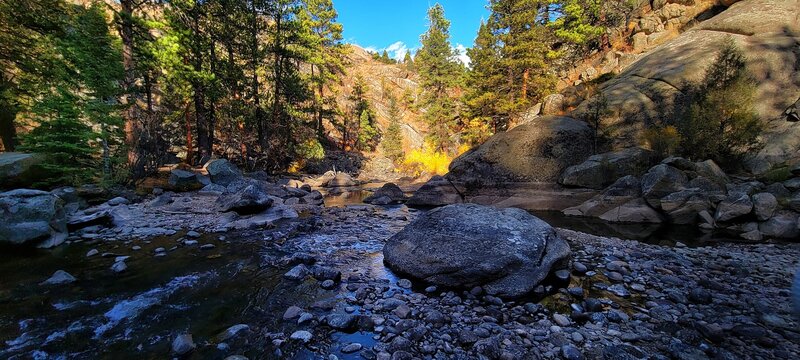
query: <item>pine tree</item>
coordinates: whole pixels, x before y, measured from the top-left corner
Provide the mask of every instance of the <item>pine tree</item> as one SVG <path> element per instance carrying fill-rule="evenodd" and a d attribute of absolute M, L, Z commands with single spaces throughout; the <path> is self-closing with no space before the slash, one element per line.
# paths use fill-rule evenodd
<path fill-rule="evenodd" d="M 414 71 L 415 69 L 414 62 L 410 53 L 408 50 L 405 54 L 404 58 L 403 63 L 409 71 Z"/>
<path fill-rule="evenodd" d="M 308 61 L 311 66 L 311 81 L 314 86 L 315 95 L 314 100 L 315 106 L 314 113 L 316 122 L 315 126 L 318 138 L 324 138 L 323 118 L 331 119 L 335 116 L 336 98 L 333 94 L 325 95 L 325 88 L 340 80 L 341 76 L 345 74 L 344 56 L 346 55 L 346 49 L 342 42 L 342 25 L 336 21 L 338 15 L 331 0 L 306 0 L 306 6 L 300 14 L 301 21 L 307 22 L 307 26 L 314 37 L 312 52 Z"/>
<path fill-rule="evenodd" d="M 373 123 L 373 116 L 370 111 L 371 110 L 366 109 L 361 112 L 359 119 L 358 144 L 358 149 L 371 151 L 374 150 L 376 140 L 379 134 Z"/>
<path fill-rule="evenodd" d="M 389 121 L 389 125 L 386 129 L 382 137 L 381 145 L 384 155 L 395 162 L 400 161 L 403 157 L 403 141 L 401 129 L 400 127 L 401 115 L 397 100 L 393 93 L 388 94 L 389 102 L 388 113 Z"/>
<path fill-rule="evenodd" d="M 469 109 L 469 119 L 478 124 L 486 124 L 492 128 L 494 132 L 505 130 L 509 120 L 507 115 L 500 110 L 499 106 L 501 95 L 498 91 L 498 87 L 503 86 L 506 81 L 505 73 L 500 63 L 500 45 L 497 37 L 493 32 L 494 24 L 482 22 L 474 46 L 466 51 L 471 60 L 471 69 L 467 75 L 467 91 L 465 95 L 465 102 Z M 465 126 L 468 131 L 470 126 Z"/>
<path fill-rule="evenodd" d="M 430 128 L 429 139 L 435 148 L 446 152 L 450 145 L 450 138 L 454 120 L 455 108 L 454 101 L 451 97 L 449 91 L 457 83 L 461 68 L 455 59 L 456 54 L 451 45 L 449 31 L 450 23 L 445 17 L 443 7 L 437 3 L 428 10 L 428 16 L 429 26 L 427 32 L 421 36 L 422 47 L 418 52 L 415 60 L 421 79 L 421 85 L 423 89 L 422 105 L 426 110 L 424 117 Z"/>

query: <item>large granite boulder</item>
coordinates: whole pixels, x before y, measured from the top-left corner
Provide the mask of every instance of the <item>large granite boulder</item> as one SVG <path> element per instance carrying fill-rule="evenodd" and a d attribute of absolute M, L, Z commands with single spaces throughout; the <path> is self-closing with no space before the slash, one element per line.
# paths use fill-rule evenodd
<path fill-rule="evenodd" d="M 236 165 L 225 159 L 216 159 L 208 162 L 204 167 L 210 178 L 212 183 L 224 186 L 226 186 L 242 177 L 242 173 Z"/>
<path fill-rule="evenodd" d="M 616 145 L 622 147 L 637 144 L 647 123 L 680 113 L 672 110 L 676 101 L 689 85 L 702 79 L 709 64 L 713 62 L 720 45 L 730 36 L 741 49 L 749 61 L 748 66 L 758 84 L 755 101 L 756 111 L 767 124 L 767 131 L 764 137 L 765 147 L 746 163 L 750 170 L 762 173 L 787 160 L 800 157 L 800 124 L 786 121 L 785 110 L 795 101 L 800 90 L 800 73 L 796 72 L 797 57 L 796 50 L 800 37 L 800 0 L 750 0 L 737 2 L 721 13 L 708 20 L 702 22 L 657 47 L 638 59 L 618 75 L 601 86 L 600 91 L 607 100 L 610 110 L 619 115 L 614 123 Z M 574 115 L 579 118 L 589 111 L 590 99 L 580 105 Z"/>
<path fill-rule="evenodd" d="M 562 185 L 568 186 L 598 189 L 602 189 L 611 184 L 620 178 L 629 175 L 640 175 L 652 166 L 653 153 L 645 149 L 635 147 L 612 152 L 594 155 L 582 163 L 577 165 L 571 166 L 564 170 L 559 180 Z"/>
<path fill-rule="evenodd" d="M 753 203 L 750 197 L 747 193 L 733 193 L 718 204 L 714 220 L 722 222 L 729 221 L 748 214 L 753 210 Z"/>
<path fill-rule="evenodd" d="M 663 220 L 659 212 L 650 207 L 644 199 L 638 198 L 625 203 L 599 216 L 600 219 L 611 222 L 620 223 L 661 223 Z"/>
<path fill-rule="evenodd" d="M 543 116 L 505 132 L 501 132 L 493 136 L 481 146 L 462 155 L 451 163 L 447 177 L 455 182 L 480 186 L 519 182 L 555 182 L 565 168 L 582 162 L 592 150 L 592 131 L 586 123 L 568 117 L 554 116 Z"/>
<path fill-rule="evenodd" d="M 406 203 L 409 206 L 418 206 L 422 207 L 431 206 L 441 206 L 459 203 L 463 203 L 464 199 L 458 189 L 447 178 L 440 176 L 433 176 L 429 181 L 418 189 Z"/>
<path fill-rule="evenodd" d="M 708 196 L 703 190 L 697 189 L 687 189 L 670 194 L 660 200 L 660 208 L 665 213 L 672 223 L 677 224 L 693 224 L 697 222 L 698 216 L 702 211 L 709 211 L 712 205 Z"/>
<path fill-rule="evenodd" d="M 393 183 L 387 183 L 377 190 L 371 195 L 364 199 L 363 202 L 371 204 L 381 205 L 385 205 L 395 203 L 401 203 L 407 201 L 406 197 L 404 193 L 400 187 Z"/>
<path fill-rule="evenodd" d="M 230 211 L 234 211 L 241 215 L 255 214 L 266 210 L 272 206 L 274 199 L 265 191 L 260 187 L 256 185 L 248 185 L 242 189 L 232 193 L 227 193 L 220 196 L 217 200 L 217 205 L 220 211 L 226 212 Z"/>
<path fill-rule="evenodd" d="M 527 294 L 543 281 L 554 267 L 563 266 L 570 253 L 569 247 L 565 240 L 558 235 L 550 225 L 522 210 L 514 208 L 500 209 L 472 204 L 456 204 L 439 208 L 424 214 L 387 241 L 383 251 L 386 264 L 395 271 L 439 285 L 451 287 L 465 287 L 482 286 L 486 292 L 494 296 L 515 297 Z"/>
<path fill-rule="evenodd" d="M 63 200 L 56 196 L 44 191 L 24 189 L 18 189 L 0 194 L 0 243 L 5 243 L 17 245 L 34 245 L 44 248 L 54 247 L 64 242 L 67 237 L 67 221 L 63 206 Z"/>
<path fill-rule="evenodd" d="M 659 209 L 661 205 L 660 200 L 664 197 L 678 191 L 683 190 L 688 181 L 687 177 L 683 172 L 672 166 L 665 164 L 659 164 L 649 170 L 641 179 L 642 193 L 644 197 L 650 205 Z"/>
<path fill-rule="evenodd" d="M 41 156 L 34 154 L 10 152 L 0 153 L 0 189 L 29 185 L 37 178 L 36 167 L 35 165 L 39 164 L 43 160 Z"/>

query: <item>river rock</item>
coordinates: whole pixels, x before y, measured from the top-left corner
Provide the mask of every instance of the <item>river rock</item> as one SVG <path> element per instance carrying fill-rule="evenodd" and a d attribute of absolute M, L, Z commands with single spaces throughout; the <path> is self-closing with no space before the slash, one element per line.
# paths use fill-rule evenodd
<path fill-rule="evenodd" d="M 224 186 L 228 185 L 234 181 L 240 179 L 243 175 L 236 165 L 225 159 L 216 159 L 208 162 L 204 167 L 208 174 L 212 182 L 212 183 Z"/>
<path fill-rule="evenodd" d="M 800 232 L 798 229 L 798 214 L 788 211 L 778 211 L 768 220 L 759 224 L 759 230 L 763 235 L 774 238 L 795 238 Z"/>
<path fill-rule="evenodd" d="M 530 292 L 547 276 L 553 267 L 563 265 L 570 253 L 568 244 L 545 222 L 520 209 L 510 208 L 501 210 L 489 207 L 471 204 L 457 204 L 443 207 L 424 214 L 388 240 L 383 251 L 385 261 L 390 268 L 437 285 L 469 288 L 480 285 L 490 295 L 506 297 L 518 297 Z"/>
<path fill-rule="evenodd" d="M 75 277 L 63 270 L 58 270 L 48 279 L 41 283 L 43 285 L 54 285 L 71 283 L 77 281 Z"/>
<path fill-rule="evenodd" d="M 197 174 L 192 171 L 178 169 L 170 170 L 170 175 L 168 181 L 171 188 L 176 191 L 191 191 L 199 189 L 203 187 L 203 185 L 198 178 Z"/>
<path fill-rule="evenodd" d="M 306 343 L 310 342 L 313 336 L 310 332 L 303 330 L 293 332 L 290 336 L 290 339 L 294 340 L 301 341 L 304 343 Z"/>
<path fill-rule="evenodd" d="M 44 248 L 49 248 L 59 245 L 67 239 L 67 223 L 62 200 L 56 196 L 44 191 L 24 189 L 19 189 L 6 192 L 0 194 L 0 242 L 17 245 L 34 245 Z"/>
<path fill-rule="evenodd" d="M 592 150 L 592 131 L 585 122 L 562 116 L 543 116 L 507 131 L 497 133 L 482 145 L 461 155 L 451 163 L 447 177 L 454 182 L 463 183 L 470 186 L 493 185 L 518 182 L 556 182 L 565 168 L 581 163 Z"/>
<path fill-rule="evenodd" d="M 672 223 L 677 224 L 694 224 L 697 220 L 698 214 L 711 208 L 711 203 L 707 196 L 703 191 L 696 189 L 687 189 L 668 195 L 660 200 L 661 209 L 665 212 Z"/>
<path fill-rule="evenodd" d="M 757 220 L 763 221 L 767 220 L 771 218 L 778 206 L 778 202 L 776 198 L 773 194 L 765 192 L 766 193 L 760 193 L 753 195 L 752 199 L 753 203 L 753 211 L 756 216 Z"/>
<path fill-rule="evenodd" d="M 217 203 L 219 210 L 223 212 L 234 211 L 241 215 L 253 214 L 261 212 L 272 206 L 274 200 L 262 189 L 255 185 L 249 185 L 236 193 L 228 194 L 224 194 L 218 198 Z"/>
<path fill-rule="evenodd" d="M 355 180 L 348 174 L 344 172 L 337 172 L 333 178 L 327 181 L 324 185 L 326 187 L 350 187 L 357 186 L 360 184 Z"/>
<path fill-rule="evenodd" d="M 630 175 L 639 175 L 650 166 L 653 155 L 652 151 L 636 147 L 634 148 L 629 148 L 618 151 L 594 155 L 582 163 L 577 165 L 571 166 L 564 170 L 559 180 L 562 185 L 569 186 L 598 189 L 602 189 L 615 182 L 619 178 Z"/>
<path fill-rule="evenodd" d="M 183 334 L 178 336 L 173 340 L 172 345 L 172 352 L 178 356 L 182 356 L 194 350 L 196 347 L 191 334 Z"/>
<path fill-rule="evenodd" d="M 639 198 L 630 201 L 616 208 L 610 210 L 600 216 L 600 219 L 611 222 L 630 223 L 660 223 L 664 221 L 661 216 L 657 211 L 650 207 L 644 199 Z"/>
<path fill-rule="evenodd" d="M 96 225 L 103 226 L 111 225 L 113 218 L 109 210 L 101 210 L 90 214 L 86 214 L 82 212 L 70 216 L 67 225 L 68 231 L 73 231 Z"/>
<path fill-rule="evenodd" d="M 383 197 L 387 198 L 392 203 L 400 203 L 405 201 L 406 197 L 404 193 L 400 187 L 393 183 L 386 183 L 379 189 L 374 192 L 374 193 L 363 200 L 365 203 L 369 203 L 379 205 L 387 205 L 384 200 L 382 204 L 374 203 L 379 199 Z"/>
<path fill-rule="evenodd" d="M 751 200 L 749 195 L 745 193 L 734 193 L 718 204 L 715 216 L 716 221 L 728 221 L 750 213 L 753 209 L 753 203 Z"/>
<path fill-rule="evenodd" d="M 660 208 L 660 199 L 668 195 L 683 189 L 688 181 L 687 176 L 681 171 L 667 164 L 659 164 L 650 169 L 641 179 L 642 193 L 646 201 L 652 206 L 656 208 Z"/>
<path fill-rule="evenodd" d="M 430 180 L 420 187 L 406 203 L 408 206 L 442 206 L 451 204 L 462 203 L 463 199 L 458 189 L 447 179 L 441 176 L 433 176 Z"/>

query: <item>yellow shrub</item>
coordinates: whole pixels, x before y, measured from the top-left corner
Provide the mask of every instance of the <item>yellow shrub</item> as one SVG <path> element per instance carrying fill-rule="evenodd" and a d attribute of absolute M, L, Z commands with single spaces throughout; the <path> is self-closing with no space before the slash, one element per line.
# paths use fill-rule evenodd
<path fill-rule="evenodd" d="M 671 126 L 660 127 L 656 127 L 645 130 L 643 137 L 643 141 L 646 146 L 662 157 L 666 157 L 674 154 L 681 142 L 681 136 L 676 127 L 669 125 Z"/>
<path fill-rule="evenodd" d="M 413 173 L 414 176 L 418 176 L 424 173 L 439 175 L 447 174 L 449 165 L 452 159 L 448 154 L 436 151 L 427 146 L 423 149 L 415 149 L 406 154 L 403 164 L 406 171 Z"/>

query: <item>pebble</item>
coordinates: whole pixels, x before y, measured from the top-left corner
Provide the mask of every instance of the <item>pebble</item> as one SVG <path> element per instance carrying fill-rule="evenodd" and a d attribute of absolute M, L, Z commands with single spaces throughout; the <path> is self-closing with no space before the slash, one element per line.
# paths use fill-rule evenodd
<path fill-rule="evenodd" d="M 72 283 L 78 280 L 73 276 L 67 272 L 62 270 L 58 270 L 49 278 L 40 284 L 45 285 L 52 285 L 65 284 Z"/>
<path fill-rule="evenodd" d="M 283 320 L 291 320 L 299 317 L 303 310 L 302 308 L 295 306 L 291 306 L 284 312 L 283 316 Z"/>
<path fill-rule="evenodd" d="M 165 253 L 166 251 L 166 249 L 162 247 L 159 247 L 154 250 L 155 253 Z"/>
<path fill-rule="evenodd" d="M 196 231 L 193 231 L 193 230 L 186 233 L 186 236 L 192 238 L 198 238 L 202 235 Z"/>
<path fill-rule="evenodd" d="M 402 288 L 409 289 L 412 287 L 412 284 L 410 280 L 406 279 L 400 279 L 397 283 L 398 286 Z"/>
<path fill-rule="evenodd" d="M 131 250 L 136 251 L 138 251 L 142 249 L 142 247 L 137 245 L 138 246 L 135 246 L 131 247 Z"/>
<path fill-rule="evenodd" d="M 571 321 L 565 316 L 557 313 L 553 315 L 553 318 L 556 323 L 557 324 L 562 327 L 566 327 L 570 325 Z"/>
<path fill-rule="evenodd" d="M 198 245 L 198 241 L 196 240 L 184 240 L 183 244 L 187 246 L 193 246 Z"/>
<path fill-rule="evenodd" d="M 92 249 L 87 252 L 86 257 L 91 257 L 96 255 L 100 252 L 96 249 Z"/>
<path fill-rule="evenodd" d="M 111 270 L 116 273 L 121 273 L 127 270 L 127 266 L 125 262 L 123 261 L 119 261 L 121 262 L 116 262 L 111 266 Z"/>
<path fill-rule="evenodd" d="M 290 339 L 302 341 L 304 343 L 308 343 L 312 338 L 312 334 L 308 331 L 302 330 L 298 330 L 300 331 L 296 331 L 290 335 Z"/>
<path fill-rule="evenodd" d="M 561 347 L 561 353 L 563 358 L 567 360 L 581 360 L 584 358 L 582 354 L 578 348 L 571 344 L 568 344 Z"/>
<path fill-rule="evenodd" d="M 322 282 L 320 286 L 324 289 L 328 290 L 333 289 L 336 287 L 336 283 L 332 280 L 329 279 Z"/>
<path fill-rule="evenodd" d="M 205 244 L 199 247 L 201 248 L 199 249 L 204 250 L 210 250 L 215 248 L 216 246 L 213 244 Z"/>
<path fill-rule="evenodd" d="M 358 343 L 352 343 L 345 346 L 341 349 L 341 352 L 345 354 L 349 354 L 357 352 L 361 350 L 362 349 L 362 345 Z"/>

